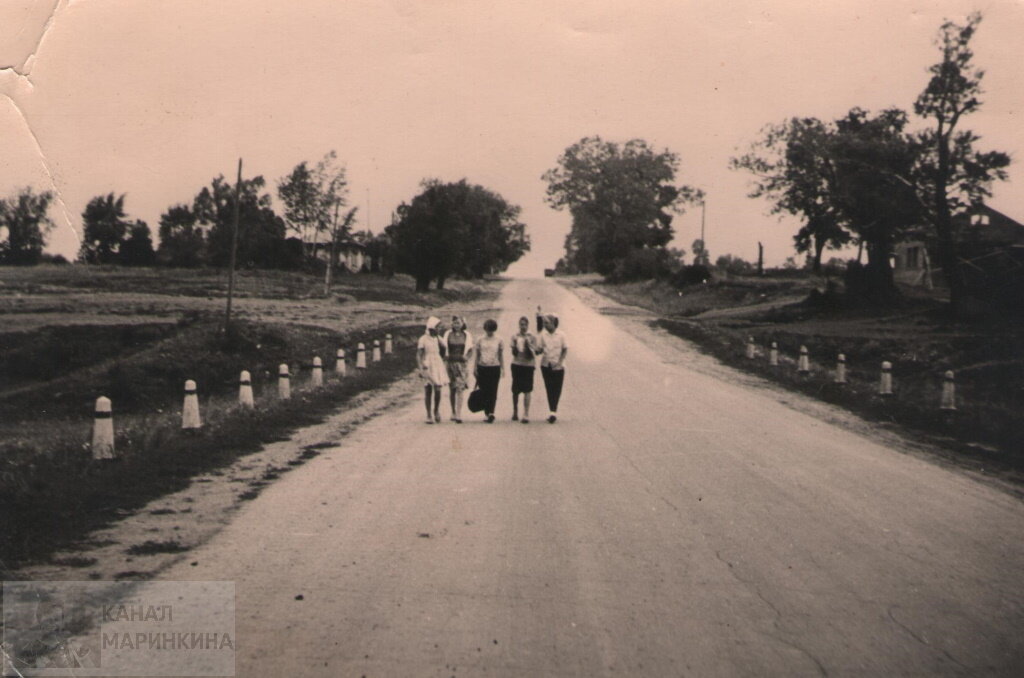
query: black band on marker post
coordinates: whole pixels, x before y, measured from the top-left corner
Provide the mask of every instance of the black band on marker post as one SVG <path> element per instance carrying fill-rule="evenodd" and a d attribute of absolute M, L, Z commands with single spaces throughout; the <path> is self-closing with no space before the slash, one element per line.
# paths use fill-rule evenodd
<path fill-rule="evenodd" d="M 95 419 L 108 419 L 112 418 L 112 412 L 95 412 Z"/>

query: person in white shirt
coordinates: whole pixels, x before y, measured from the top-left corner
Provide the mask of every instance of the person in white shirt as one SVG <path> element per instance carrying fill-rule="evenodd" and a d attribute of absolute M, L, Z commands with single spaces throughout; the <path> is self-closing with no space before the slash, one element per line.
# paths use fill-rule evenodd
<path fill-rule="evenodd" d="M 493 319 L 488 319 L 484 324 L 485 336 L 476 341 L 474 355 L 476 383 L 478 388 L 483 392 L 484 410 L 488 423 L 493 423 L 499 380 L 505 375 L 504 341 L 495 335 L 498 325 Z"/>
<path fill-rule="evenodd" d="M 426 424 L 441 423 L 439 409 L 442 388 L 448 384 L 448 375 L 442 352 L 442 345 L 437 333 L 437 327 L 441 321 L 437 318 L 432 316 L 427 320 L 425 333 L 418 339 L 417 358 L 421 378 L 425 381 L 425 388 Z"/>
<path fill-rule="evenodd" d="M 557 411 L 564 383 L 565 373 L 564 363 L 568 352 L 568 345 L 565 335 L 558 328 L 558 318 L 552 314 L 542 315 L 538 312 L 538 325 L 543 325 L 543 330 L 540 334 L 538 341 L 538 348 L 542 356 L 541 363 L 541 371 L 546 391 L 550 414 L 547 422 L 554 424 L 557 420 Z"/>
<path fill-rule="evenodd" d="M 445 358 L 450 387 L 450 402 L 452 413 L 452 421 L 462 424 L 461 416 L 463 401 L 463 393 L 468 387 L 468 365 L 471 361 L 474 347 L 473 335 L 466 329 L 466 323 L 464 318 L 460 316 L 452 316 L 451 329 L 446 332 L 442 338 L 442 344 L 446 350 Z"/>
<path fill-rule="evenodd" d="M 536 366 L 537 342 L 536 336 L 529 332 L 530 326 L 529 319 L 524 316 L 519 319 L 519 332 L 511 337 L 510 347 L 512 356 L 511 367 L 513 407 L 512 421 L 519 421 L 519 395 L 523 394 L 523 414 L 521 422 L 526 425 L 529 421 L 529 413 Z"/>

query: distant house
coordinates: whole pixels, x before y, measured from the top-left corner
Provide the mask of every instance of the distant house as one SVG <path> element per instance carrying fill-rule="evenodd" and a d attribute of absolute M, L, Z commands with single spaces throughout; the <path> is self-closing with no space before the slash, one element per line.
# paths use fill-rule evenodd
<path fill-rule="evenodd" d="M 1024 273 L 1024 225 L 988 206 L 982 206 L 963 219 L 958 230 L 959 273 L 969 289 L 981 289 L 1015 284 Z M 893 268 L 896 281 L 905 284 L 931 287 L 945 284 L 936 248 L 933 242 L 916 238 L 898 244 L 894 249 Z"/>
<path fill-rule="evenodd" d="M 361 272 L 368 263 L 366 255 L 366 246 L 353 240 L 346 240 L 337 242 L 335 249 L 336 263 L 350 272 L 355 273 Z M 331 248 L 329 242 L 317 242 L 314 246 L 315 257 L 326 262 L 330 255 Z"/>

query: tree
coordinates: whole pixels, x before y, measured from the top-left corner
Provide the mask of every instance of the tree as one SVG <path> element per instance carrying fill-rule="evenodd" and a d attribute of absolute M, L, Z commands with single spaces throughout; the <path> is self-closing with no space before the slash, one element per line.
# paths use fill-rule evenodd
<path fill-rule="evenodd" d="M 755 143 L 748 154 L 732 160 L 732 168 L 750 170 L 757 177 L 750 197 L 766 197 L 773 201 L 772 213 L 785 212 L 803 217 L 806 221 L 794 238 L 798 253 L 813 250 L 812 269 L 819 274 L 822 250 L 856 240 L 867 247 L 868 258 L 863 291 L 880 298 L 892 295 L 895 291 L 889 259 L 893 245 L 903 231 L 919 221 L 918 205 L 912 191 L 898 177 L 914 166 L 917 146 L 905 132 L 908 116 L 898 108 L 887 109 L 874 116 L 859 108 L 853 108 L 842 118 L 827 124 L 813 118 L 794 118 L 782 124 L 766 127 L 763 139 Z"/>
<path fill-rule="evenodd" d="M 396 271 L 414 275 L 418 292 L 426 290 L 433 279 L 441 290 L 447 278 L 456 275 L 475 277 L 502 271 L 529 249 L 529 240 L 525 233 L 525 226 L 518 222 L 519 208 L 506 202 L 500 195 L 481 186 L 470 184 L 464 179 L 456 183 L 443 183 L 437 180 L 427 180 L 422 183 L 423 191 L 409 203 L 399 206 L 396 220 L 385 230 L 393 247 Z"/>
<path fill-rule="evenodd" d="M 112 264 L 117 262 L 121 246 L 130 226 L 124 209 L 125 193 L 118 197 L 112 192 L 106 195 L 97 196 L 90 200 L 82 214 L 83 226 L 83 237 L 79 253 L 79 260 L 86 263 L 97 264 Z"/>
<path fill-rule="evenodd" d="M 815 118 L 793 118 L 783 123 L 767 126 L 763 131 L 763 138 L 753 144 L 750 152 L 738 158 L 733 158 L 730 164 L 733 169 L 746 169 L 758 177 L 749 198 L 767 197 L 773 201 L 771 214 L 788 213 L 804 219 L 805 223 L 794 237 L 796 248 L 799 253 L 813 251 L 813 271 L 819 274 L 822 252 L 827 248 L 837 249 L 850 241 L 850 233 L 841 225 L 832 200 L 836 179 L 834 162 L 827 152 L 832 131 L 826 124 Z"/>
<path fill-rule="evenodd" d="M 311 260 L 314 255 L 315 242 L 320 232 L 324 229 L 326 221 L 323 214 L 323 206 L 319 183 L 314 171 L 308 167 L 307 162 L 303 161 L 294 168 L 291 173 L 278 182 L 278 195 L 286 207 L 284 215 L 288 228 L 303 242 L 307 259 Z"/>
<path fill-rule="evenodd" d="M 188 205 L 179 204 L 171 207 L 161 216 L 159 229 L 160 243 L 157 255 L 158 261 L 164 265 L 180 267 L 198 267 L 206 262 L 206 242 L 204 233 L 197 223 L 197 218 Z"/>
<path fill-rule="evenodd" d="M 954 313 L 960 312 L 963 293 L 963 282 L 957 270 L 958 224 L 962 216 L 989 196 L 992 182 L 1008 178 L 1005 169 L 1010 163 L 1010 157 L 1004 152 L 980 152 L 973 148 L 979 137 L 970 131 L 957 129 L 961 118 L 980 109 L 981 82 L 984 72 L 974 66 L 970 42 L 982 18 L 980 13 L 972 13 L 962 26 L 947 20 L 941 25 L 936 43 L 942 54 L 941 60 L 928 69 L 932 76 L 914 104 L 915 113 L 929 121 L 931 127 L 915 136 L 922 150 L 912 176 L 906 178 L 916 189 L 921 200 L 925 218 L 934 230 L 937 242 L 939 259 L 950 289 L 950 304 Z"/>
<path fill-rule="evenodd" d="M 862 109 L 854 108 L 845 117 L 835 121 L 828 152 L 834 164 L 836 178 L 832 201 L 843 224 L 867 249 L 868 259 L 860 292 L 881 301 L 894 295 L 896 291 L 890 262 L 894 245 L 906 232 L 921 220 L 920 204 L 912 188 L 897 178 L 909 172 L 916 162 L 918 147 L 906 133 L 907 114 L 899 109 L 887 109 L 872 117 Z"/>
<path fill-rule="evenodd" d="M 272 197 L 262 191 L 266 183 L 261 175 L 253 178 L 242 180 L 240 190 L 238 246 L 236 260 L 239 267 L 275 267 L 281 264 L 286 227 L 284 221 L 271 209 Z M 214 178 L 209 187 L 204 187 L 193 201 L 192 211 L 198 224 L 208 230 L 206 238 L 209 263 L 216 266 L 225 266 L 229 262 L 232 235 L 235 188 L 221 175 Z"/>
<path fill-rule="evenodd" d="M 295 233 L 305 245 L 308 260 L 313 259 L 320 234 L 328 233 L 332 246 L 345 233 L 337 231 L 344 222 L 339 220 L 339 212 L 347 203 L 348 184 L 344 167 L 338 165 L 336 152 L 331 150 L 312 168 L 304 161 L 295 166 L 291 173 L 278 181 L 278 195 L 285 206 L 285 219 L 289 229 Z"/>
<path fill-rule="evenodd" d="M 728 273 L 735 275 L 751 275 L 757 271 L 755 265 L 737 256 L 726 254 L 718 257 L 715 263 L 715 267 Z"/>
<path fill-rule="evenodd" d="M 706 249 L 705 242 L 699 238 L 693 241 L 691 248 L 694 259 L 694 265 L 701 265 L 706 267 L 710 265 L 710 254 Z"/>
<path fill-rule="evenodd" d="M 542 178 L 547 182 L 547 203 L 556 210 L 568 209 L 572 217 L 572 227 L 565 246 L 567 264 L 581 271 L 595 271 L 609 276 L 615 269 L 616 261 L 625 258 L 632 249 L 664 248 L 673 238 L 672 215 L 683 213 L 683 204 L 701 199 L 701 191 L 692 187 L 674 185 L 680 158 L 668 150 L 657 153 L 642 139 L 633 139 L 621 145 L 594 136 L 584 138 L 566 149 L 558 160 L 558 166 L 545 172 Z"/>
<path fill-rule="evenodd" d="M 37 194 L 31 187 L 24 187 L 7 199 L 0 199 L 0 264 L 33 265 L 39 262 L 46 242 L 46 237 L 55 225 L 47 214 L 54 195 L 51 191 L 45 191 Z"/>
<path fill-rule="evenodd" d="M 128 237 L 121 246 L 120 250 L 119 263 L 129 266 L 150 266 L 155 263 L 156 257 L 153 247 L 150 228 L 143 220 L 136 220 L 130 229 Z"/>

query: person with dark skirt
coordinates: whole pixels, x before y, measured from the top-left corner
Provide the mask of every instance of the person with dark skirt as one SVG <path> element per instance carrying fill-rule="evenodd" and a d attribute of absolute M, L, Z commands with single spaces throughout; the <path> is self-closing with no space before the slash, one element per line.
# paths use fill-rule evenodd
<path fill-rule="evenodd" d="M 536 365 L 537 339 L 529 330 L 530 323 L 528 318 L 524 316 L 519 319 L 519 332 L 512 337 L 510 346 L 512 357 L 511 365 L 513 408 L 512 421 L 520 420 L 518 414 L 519 395 L 523 394 L 523 415 L 521 422 L 526 425 L 529 421 L 529 413 Z"/>
<path fill-rule="evenodd" d="M 484 400 L 484 411 L 487 423 L 493 423 L 499 382 L 505 373 L 504 343 L 495 333 L 498 327 L 496 321 L 489 319 L 484 323 L 485 336 L 476 341 L 473 353 L 475 364 L 474 372 L 477 386 L 483 394 Z"/>
<path fill-rule="evenodd" d="M 565 376 L 564 362 L 568 351 L 568 344 L 565 336 L 558 328 L 558 318 L 552 314 L 542 315 L 538 307 L 538 324 L 544 326 L 538 341 L 538 347 L 542 356 L 541 363 L 541 370 L 546 392 L 550 414 L 547 421 L 553 424 L 557 421 L 557 413 Z"/>

